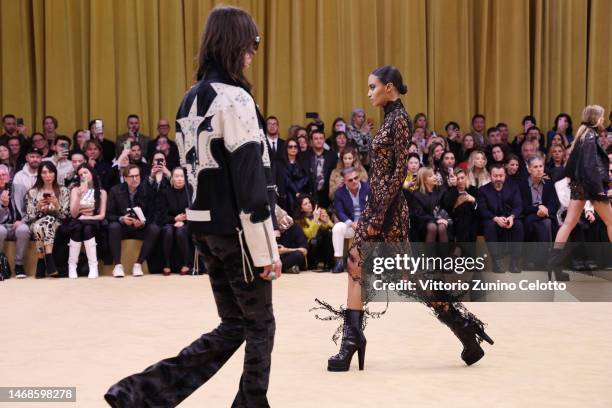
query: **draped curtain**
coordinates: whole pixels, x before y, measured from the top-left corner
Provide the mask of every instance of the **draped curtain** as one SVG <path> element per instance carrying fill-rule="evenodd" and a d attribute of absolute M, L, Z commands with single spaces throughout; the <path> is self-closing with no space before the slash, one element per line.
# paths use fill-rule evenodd
<path fill-rule="evenodd" d="M 380 65 L 393 64 L 401 70 L 410 91 L 403 99 L 410 113 L 426 112 L 432 128 L 440 132 L 447 121 L 456 120 L 467 130 L 473 113 L 485 113 L 488 126 L 505 120 L 514 134 L 519 131 L 522 116 L 534 113 L 542 129 L 549 129 L 557 112 L 567 112 L 579 123 L 581 109 L 590 102 L 612 109 L 612 2 L 606 0 L 240 0 L 222 2 L 242 7 L 251 13 L 259 26 L 262 42 L 249 76 L 254 86 L 254 96 L 265 114 L 279 116 L 283 138 L 290 124 L 306 124 L 305 111 L 318 111 L 329 127 L 336 116 L 348 118 L 353 107 L 362 107 L 379 124 L 381 111 L 371 107 L 367 99 L 367 74 Z M 199 42 L 206 16 L 218 1 L 210 0 L 0 0 L 0 112 L 23 117 L 30 131 L 40 129 L 45 114 L 55 115 L 60 123 L 59 133 L 70 134 L 76 129 L 86 127 L 90 118 L 103 118 L 109 139 L 126 131 L 126 116 L 131 113 L 140 115 L 144 133 L 155 135 L 158 118 L 173 118 L 183 94 L 192 84 Z"/>

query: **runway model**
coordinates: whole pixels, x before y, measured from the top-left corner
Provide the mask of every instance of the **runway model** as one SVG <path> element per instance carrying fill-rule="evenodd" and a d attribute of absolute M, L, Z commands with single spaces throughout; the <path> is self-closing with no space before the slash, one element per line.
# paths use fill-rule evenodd
<path fill-rule="evenodd" d="M 371 191 L 356 229 L 355 238 L 349 251 L 348 272 L 348 293 L 347 310 L 338 310 L 319 300 L 322 307 L 334 313 L 343 315 L 342 341 L 339 352 L 328 360 L 328 371 L 348 371 L 353 354 L 358 353 L 359 370 L 364 368 L 366 341 L 363 331 L 364 325 L 364 299 L 362 299 L 362 273 L 361 269 L 362 247 L 363 242 L 408 242 L 409 217 L 408 206 L 401 190 L 408 171 L 408 147 L 411 136 L 412 122 L 400 99 L 400 94 L 404 94 L 408 91 L 400 72 L 394 67 L 386 65 L 377 69 L 370 74 L 368 80 L 368 96 L 374 106 L 384 108 L 384 121 L 372 141 L 370 154 L 371 160 L 370 179 Z M 494 343 L 484 331 L 484 324 L 467 311 L 460 303 L 436 302 L 431 301 L 414 294 L 432 308 L 439 320 L 448 326 L 463 344 L 462 359 L 469 365 L 479 360 L 485 354 L 479 344 L 483 339 L 492 344 Z"/>
<path fill-rule="evenodd" d="M 566 279 L 561 267 L 563 260 L 566 256 L 565 245 L 571 232 L 579 221 L 583 209 L 587 200 L 591 202 L 594 208 L 605 224 L 607 229 L 608 239 L 612 242 L 612 210 L 608 188 L 610 178 L 609 169 L 609 158 L 598 142 L 598 129 L 603 127 L 604 117 L 604 109 L 597 105 L 589 105 L 584 108 L 582 115 L 582 121 L 570 149 L 570 155 L 565 168 L 565 174 L 570 180 L 570 201 L 565 219 L 557 234 L 548 265 L 548 271 L 557 273 L 557 278 Z"/>
<path fill-rule="evenodd" d="M 250 93 L 251 88 L 243 72 L 252 61 L 259 43 L 257 28 L 251 16 L 241 9 L 230 7 L 216 7 L 209 16 L 204 31 L 198 57 L 197 83 L 186 93 L 177 114 L 177 143 L 182 165 L 186 167 L 189 179 L 196 192 L 194 204 L 187 211 L 188 227 L 204 257 L 221 322 L 214 330 L 201 336 L 177 355 L 154 364 L 142 372 L 123 379 L 108 390 L 104 398 L 112 407 L 175 407 L 213 376 L 246 340 L 244 369 L 232 407 L 270 407 L 267 398 L 275 325 L 272 303 L 272 288 L 270 280 L 281 275 L 281 265 L 273 228 L 270 195 L 275 190 L 271 182 L 270 161 L 263 131 L 263 120 Z"/>

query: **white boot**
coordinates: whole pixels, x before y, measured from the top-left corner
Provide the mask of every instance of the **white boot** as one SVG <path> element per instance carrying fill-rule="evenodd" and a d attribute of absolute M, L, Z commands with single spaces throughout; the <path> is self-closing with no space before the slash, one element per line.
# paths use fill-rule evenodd
<path fill-rule="evenodd" d="M 99 277 L 98 266 L 96 245 L 97 245 L 95 238 L 92 238 L 84 242 L 84 244 L 87 256 L 88 261 L 89 271 L 88 278 L 95 278 Z"/>
<path fill-rule="evenodd" d="M 70 240 L 69 243 L 69 247 L 68 270 L 68 274 L 69 278 L 75 279 L 78 277 L 77 270 L 77 266 L 79 255 L 81 248 L 81 242 Z"/>

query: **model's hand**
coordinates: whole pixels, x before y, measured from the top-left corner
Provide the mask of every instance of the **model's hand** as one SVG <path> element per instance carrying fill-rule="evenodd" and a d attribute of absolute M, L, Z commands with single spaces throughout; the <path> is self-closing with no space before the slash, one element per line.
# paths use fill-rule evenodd
<path fill-rule="evenodd" d="M 265 280 L 271 281 L 270 274 L 272 272 L 274 272 L 276 276 L 275 279 L 276 279 L 280 278 L 282 269 L 282 263 L 279 259 L 273 263 L 273 264 L 265 266 L 264 265 L 264 269 L 262 273 L 260 273 L 260 277 Z"/>
<path fill-rule="evenodd" d="M 595 220 L 596 219 L 593 211 L 588 211 L 585 213 L 585 217 L 586 219 L 589 223 L 593 223 Z"/>

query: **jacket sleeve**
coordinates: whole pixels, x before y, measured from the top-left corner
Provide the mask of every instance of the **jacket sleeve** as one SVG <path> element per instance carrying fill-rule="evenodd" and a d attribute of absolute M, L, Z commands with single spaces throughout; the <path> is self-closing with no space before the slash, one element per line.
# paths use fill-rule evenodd
<path fill-rule="evenodd" d="M 106 219 L 111 222 L 119 220 L 120 214 L 117 208 L 117 201 L 116 194 L 118 190 L 112 187 L 108 196 L 108 201 L 106 215 Z"/>
<path fill-rule="evenodd" d="M 520 181 L 519 189 L 523 206 L 523 210 L 525 215 L 534 214 L 538 212 L 538 207 L 532 205 L 532 200 L 531 191 L 528 182 L 524 181 Z"/>
<path fill-rule="evenodd" d="M 513 193 L 512 196 L 512 209 L 511 214 L 517 219 L 521 217 L 523 210 L 523 203 L 522 201 L 520 192 L 518 187 L 515 187 L 514 195 Z"/>
<path fill-rule="evenodd" d="M 496 215 L 489 209 L 488 202 L 485 190 L 483 190 L 484 186 L 478 190 L 477 199 L 478 207 L 478 211 L 481 216 L 482 220 L 491 220 L 498 215 Z"/>
<path fill-rule="evenodd" d="M 275 237 L 267 188 L 268 182 L 264 165 L 270 168 L 270 157 L 264 141 L 264 134 L 259 128 L 254 102 L 248 95 L 242 95 L 249 98 L 244 107 L 239 104 L 232 104 L 219 111 L 222 127 L 225 148 L 229 151 L 229 168 L 234 195 L 244 236 L 251 257 L 256 267 L 269 265 L 280 259 Z M 237 109 L 247 110 L 239 113 Z"/>
<path fill-rule="evenodd" d="M 597 155 L 598 157 L 597 146 L 597 138 L 594 131 L 589 130 L 589 132 L 585 135 L 581 153 L 582 169 L 583 175 L 582 180 L 589 192 L 596 195 L 605 193 L 603 186 L 603 180 L 598 170 Z"/>
<path fill-rule="evenodd" d="M 333 202 L 335 213 L 340 222 L 345 222 L 351 218 L 346 214 L 346 212 L 340 194 L 340 190 L 338 190 L 335 195 L 334 198 Z"/>

